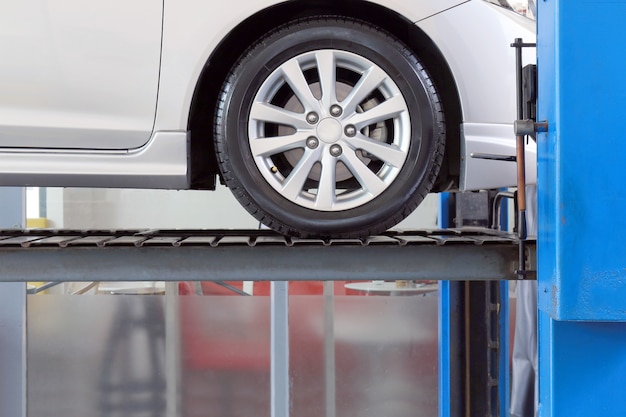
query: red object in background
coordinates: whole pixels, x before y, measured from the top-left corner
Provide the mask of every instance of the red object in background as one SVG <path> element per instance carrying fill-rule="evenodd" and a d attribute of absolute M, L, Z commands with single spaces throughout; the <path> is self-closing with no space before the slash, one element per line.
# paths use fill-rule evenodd
<path fill-rule="evenodd" d="M 337 384 L 337 413 L 343 415 L 364 415 L 353 410 L 371 410 L 378 402 L 384 410 L 397 406 L 378 400 L 388 398 L 387 388 L 393 387 L 392 401 L 412 410 L 437 410 L 437 362 L 436 297 L 399 297 L 393 300 L 387 297 L 369 297 L 369 302 L 356 296 L 341 297 L 335 307 L 337 315 L 333 326 L 334 350 Z M 254 297 L 182 297 L 180 301 L 183 415 L 209 417 L 236 417 L 250 415 L 269 417 L 270 379 L 270 282 L 253 282 Z M 324 298 L 319 296 L 324 291 L 324 281 L 291 281 L 289 295 L 306 295 L 294 299 L 289 312 L 290 330 L 290 383 L 294 386 L 291 396 L 293 408 L 300 417 L 312 417 L 324 414 L 323 401 L 325 393 L 325 355 Z M 420 325 L 419 314 L 409 316 L 391 307 L 396 301 L 414 306 L 413 300 L 423 300 L 431 309 L 408 309 L 413 312 L 435 311 Z M 237 295 L 237 293 L 213 282 L 201 282 L 204 295 Z M 180 294 L 196 294 L 197 282 L 180 283 Z M 346 294 L 345 281 L 338 281 L 333 284 L 337 294 Z M 243 282 L 228 281 L 228 285 L 242 290 Z M 368 294 L 351 292 L 362 297 Z"/>
<path fill-rule="evenodd" d="M 183 303 L 181 307 L 182 321 L 182 331 L 185 349 L 186 367 L 194 369 L 269 369 L 269 345 L 250 343 L 250 334 L 246 334 L 246 343 L 237 340 L 237 332 L 227 326 L 223 328 L 211 329 L 209 333 L 203 334 L 202 329 L 206 329 L 201 319 L 194 314 L 194 309 Z M 324 291 L 324 281 L 291 281 L 289 285 L 289 295 L 322 295 Z M 242 296 L 233 290 L 212 281 L 202 281 L 201 286 L 203 296 Z M 254 314 L 247 319 L 256 323 L 252 328 L 259 331 L 258 340 L 263 340 L 267 331 L 269 335 L 269 315 L 260 315 Z M 270 296 L 271 281 L 254 281 L 253 286 L 253 296 Z M 179 295 L 196 295 L 196 285 L 192 281 L 179 282 Z M 345 281 L 334 281 L 335 295 L 346 295 Z M 224 283 L 239 290 L 243 290 L 244 281 L 225 281 Z"/>
<path fill-rule="evenodd" d="M 324 281 L 290 281 L 289 290 L 289 295 L 323 295 L 323 291 Z M 201 283 L 203 295 L 221 295 L 230 296 L 239 294 L 217 283 L 209 281 L 205 281 Z M 270 296 L 271 281 L 255 281 L 253 284 L 253 295 L 257 296 Z M 192 295 L 196 294 L 193 282 L 179 282 L 179 295 Z M 349 282 L 357 282 L 355 281 L 334 281 L 334 295 L 355 295 L 355 292 L 349 293 L 346 291 L 345 284 Z M 243 281 L 225 281 L 225 283 L 240 290 L 243 290 Z"/>

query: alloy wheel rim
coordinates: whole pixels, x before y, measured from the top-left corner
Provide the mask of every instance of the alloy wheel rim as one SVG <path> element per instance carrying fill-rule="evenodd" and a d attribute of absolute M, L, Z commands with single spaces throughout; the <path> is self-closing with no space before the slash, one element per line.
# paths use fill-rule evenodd
<path fill-rule="evenodd" d="M 390 187 L 406 162 L 411 140 L 411 122 L 406 101 L 397 85 L 385 71 L 367 58 L 347 51 L 323 49 L 304 53 L 290 59 L 282 64 L 265 79 L 253 100 L 248 121 L 248 137 L 250 149 L 257 168 L 266 181 L 282 196 L 293 203 L 314 210 L 331 212 L 351 209 L 370 202 Z"/>

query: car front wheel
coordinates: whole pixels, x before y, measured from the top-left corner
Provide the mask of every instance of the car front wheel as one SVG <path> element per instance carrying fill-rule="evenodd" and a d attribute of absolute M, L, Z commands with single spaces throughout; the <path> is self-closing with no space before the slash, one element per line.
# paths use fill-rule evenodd
<path fill-rule="evenodd" d="M 442 161 L 445 137 L 444 115 L 436 89 L 418 58 L 401 42 L 377 27 L 352 19 L 325 16 L 294 21 L 270 33 L 250 48 L 234 67 L 224 84 L 215 119 L 215 144 L 222 177 L 241 204 L 264 224 L 284 234 L 306 237 L 359 237 L 381 232 L 395 225 L 415 209 L 432 187 Z"/>

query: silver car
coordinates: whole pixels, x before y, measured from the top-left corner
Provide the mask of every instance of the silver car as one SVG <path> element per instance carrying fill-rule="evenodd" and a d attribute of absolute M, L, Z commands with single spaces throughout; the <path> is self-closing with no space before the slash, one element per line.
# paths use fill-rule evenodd
<path fill-rule="evenodd" d="M 474 190 L 515 185 L 515 165 L 508 162 L 471 158 L 478 153 L 514 155 L 515 69 L 511 43 L 515 37 L 534 42 L 535 22 L 515 12 L 505 1 L 463 0 L 294 0 L 238 0 L 229 4 L 212 0 L 110 0 L 104 1 L 56 0 L 44 2 L 14 1 L 3 4 L 0 25 L 0 185 L 158 188 L 167 189 L 214 189 L 221 181 L 248 211 L 267 226 L 290 236 L 359 237 L 387 230 L 412 212 L 428 193 L 451 189 Z M 534 179 L 531 154 L 528 178 Z"/>

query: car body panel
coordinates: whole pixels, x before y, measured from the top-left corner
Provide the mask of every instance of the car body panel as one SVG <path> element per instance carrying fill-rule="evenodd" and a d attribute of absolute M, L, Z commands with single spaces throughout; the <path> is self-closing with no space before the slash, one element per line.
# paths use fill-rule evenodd
<path fill-rule="evenodd" d="M 481 1 L 471 1 L 417 23 L 441 49 L 457 82 L 463 117 L 461 133 L 461 170 L 459 188 L 464 191 L 516 186 L 516 168 L 515 163 L 473 158 L 470 154 L 490 154 L 510 156 L 516 155 L 513 122 L 517 116 L 515 104 L 515 50 L 510 46 L 516 37 L 530 43 L 535 42 L 535 26 L 533 21 L 500 7 Z M 527 183 L 536 183 L 536 145 L 532 142 L 527 145 Z M 523 52 L 524 64 L 535 63 L 535 48 L 525 48 Z M 457 30 L 450 31 L 451 26 Z M 465 17 L 472 16 L 472 20 Z"/>
<path fill-rule="evenodd" d="M 267 0 L 237 0 L 237 7 L 220 7 L 217 14 L 215 2 L 199 0 L 166 0 L 165 7 L 164 24 L 163 55 L 158 107 L 155 130 L 168 129 L 186 129 L 189 111 L 198 79 L 205 65 L 209 60 L 212 53 L 219 44 L 238 24 L 259 11 L 284 2 Z M 463 3 L 465 1 L 453 0 L 419 1 L 409 2 L 401 0 L 381 0 L 373 2 L 400 12 L 410 21 L 421 20 Z"/>
<path fill-rule="evenodd" d="M 485 189 L 495 189 L 513 186 L 517 184 L 517 171 L 515 162 L 477 158 L 478 154 L 515 157 L 516 153 L 516 141 L 507 140 L 507 135 L 513 134 L 513 127 L 508 124 L 464 123 L 462 130 L 463 137 L 461 153 L 461 174 L 460 189 L 466 191 Z M 525 158 L 526 166 L 526 184 L 535 184 L 537 176 L 536 161 L 537 146 L 533 140 L 527 140 Z"/>
<path fill-rule="evenodd" d="M 533 21 L 505 9 L 483 1 L 471 1 L 417 23 L 419 27 L 431 38 L 440 49 L 450 68 L 457 83 L 464 121 L 476 123 L 512 123 L 516 116 L 515 101 L 515 52 L 511 45 L 515 38 L 522 38 L 526 42 L 535 42 L 535 25 Z M 527 47 L 524 51 L 525 63 L 535 63 L 535 50 Z"/>
<path fill-rule="evenodd" d="M 186 132 L 157 132 L 147 145 L 137 150 L 127 151 L 61 151 L 31 152 L 21 149 L 0 151 L 0 164 L 2 171 L 0 178 L 0 185 L 47 186 L 130 188 L 183 189 L 188 187 L 188 153 L 187 146 L 188 140 Z"/>
<path fill-rule="evenodd" d="M 38 2 L 26 0 L 9 2 L 3 5 L 0 15 L 0 54 L 2 61 L 0 68 L 0 147 L 23 148 L 114 149 L 128 149 L 140 147 L 148 141 L 152 134 L 157 98 L 162 26 L 162 3 L 150 0 L 114 0 L 91 2 L 72 0 Z"/>
<path fill-rule="evenodd" d="M 12 62 L 0 66 L 0 185 L 19 185 L 161 188 L 189 188 L 188 122 L 190 109 L 198 80 L 213 51 L 236 26 L 255 13 L 283 2 L 267 0 L 239 0 L 236 7 L 216 7 L 217 2 L 197 0 L 164 0 L 164 4 L 147 0 L 97 2 L 97 9 L 79 0 L 54 1 L 44 10 L 27 1 L 9 5 L 0 16 L 0 52 Z M 481 0 L 443 0 L 429 1 L 377 0 L 377 4 L 393 9 L 415 24 L 435 42 L 454 75 L 462 109 L 464 166 L 461 172 L 461 189 L 490 188 L 496 178 L 497 187 L 515 185 L 515 164 L 466 158 L 469 153 L 515 153 L 512 122 L 515 118 L 514 57 L 510 44 L 515 37 L 534 42 L 534 22 Z M 524 56 L 534 63 L 534 50 Z M 25 148 L 37 148 L 28 153 Z"/>

